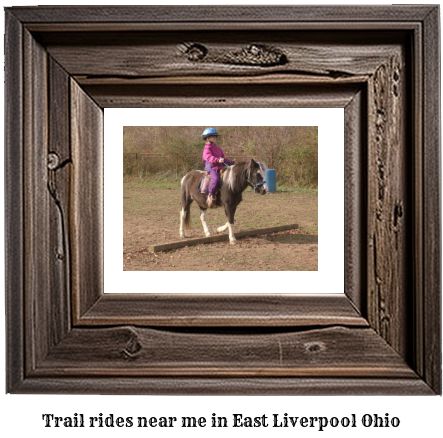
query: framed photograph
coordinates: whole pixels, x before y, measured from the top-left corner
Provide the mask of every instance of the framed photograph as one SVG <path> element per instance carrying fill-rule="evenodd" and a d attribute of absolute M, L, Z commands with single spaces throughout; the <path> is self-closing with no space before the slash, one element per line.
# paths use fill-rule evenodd
<path fill-rule="evenodd" d="M 344 110 L 340 108 L 168 108 L 127 109 L 105 109 L 104 206 L 104 245 L 105 293 L 150 292 L 153 283 L 160 283 L 156 293 L 234 293 L 265 294 L 273 291 L 277 272 L 280 282 L 294 284 L 296 288 L 281 288 L 281 294 L 326 293 L 332 280 L 344 294 L 344 125 Z M 209 125 L 215 120 L 220 137 L 217 141 L 226 156 L 236 160 L 234 171 L 249 163 L 253 157 L 271 170 L 264 171 L 265 180 L 271 171 L 279 177 L 278 185 L 269 181 L 268 196 L 262 196 L 245 182 L 234 194 L 243 198 L 236 210 L 234 232 L 237 239 L 235 244 L 229 244 L 229 230 L 218 231 L 227 221 L 224 208 L 205 209 L 205 223 L 211 236 L 207 237 L 201 221 L 201 211 L 196 201 L 190 203 L 190 225 L 185 231 L 185 239 L 179 235 L 181 191 L 187 188 L 180 183 L 188 172 L 197 169 L 196 176 L 204 178 L 202 156 L 204 144 L 200 135 L 205 128 L 192 126 L 196 120 Z M 220 178 L 227 187 L 231 168 L 226 166 Z M 322 231 L 319 244 L 318 228 Z"/>
<path fill-rule="evenodd" d="M 218 394 L 441 394 L 441 362 L 440 100 L 439 6 L 302 6 L 252 7 L 236 6 L 152 7 L 30 7 L 6 9 L 5 138 L 7 357 L 7 393 Z M 162 284 L 155 282 L 142 293 L 105 293 L 104 248 L 104 159 L 107 155 L 104 128 L 107 108 L 232 108 L 343 108 L 344 254 L 343 282 L 327 277 L 323 291 L 297 295 L 297 286 L 276 275 L 273 291 L 251 294 L 249 289 L 226 293 L 157 293 Z"/>

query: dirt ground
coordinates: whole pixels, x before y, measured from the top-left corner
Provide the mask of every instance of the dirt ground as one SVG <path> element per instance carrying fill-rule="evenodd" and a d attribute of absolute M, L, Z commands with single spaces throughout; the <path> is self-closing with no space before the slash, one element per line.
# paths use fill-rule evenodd
<path fill-rule="evenodd" d="M 124 220 L 123 269 L 127 271 L 255 271 L 307 271 L 318 270 L 318 204 L 317 191 L 305 190 L 277 191 L 277 193 L 261 196 L 248 189 L 243 193 L 243 202 L 238 206 L 235 218 L 235 231 L 297 223 L 300 229 L 238 239 L 236 245 L 230 245 L 228 241 L 193 246 L 151 254 L 148 249 L 149 245 L 167 243 L 181 240 L 179 235 L 180 191 L 180 184 L 164 184 L 124 180 Z M 199 218 L 200 210 L 194 202 L 191 207 L 191 229 L 185 231 L 187 238 L 204 237 L 203 229 Z M 217 234 L 216 228 L 227 223 L 223 208 L 207 210 L 207 222 L 212 235 Z"/>

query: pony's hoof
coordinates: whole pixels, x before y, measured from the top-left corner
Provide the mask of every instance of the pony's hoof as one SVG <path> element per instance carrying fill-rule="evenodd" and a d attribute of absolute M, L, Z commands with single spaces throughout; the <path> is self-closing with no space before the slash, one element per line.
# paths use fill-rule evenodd
<path fill-rule="evenodd" d="M 230 245 L 235 245 L 237 242 L 237 240 L 230 240 Z"/>
<path fill-rule="evenodd" d="M 180 232 L 180 236 L 181 238 L 185 238 L 186 237 L 185 234 L 186 233 Z"/>
<path fill-rule="evenodd" d="M 220 233 L 224 232 L 226 230 L 222 227 L 218 227 L 220 228 L 217 228 L 217 232 Z"/>
<path fill-rule="evenodd" d="M 211 237 L 212 235 L 209 231 L 207 234 L 206 232 L 206 237 Z"/>

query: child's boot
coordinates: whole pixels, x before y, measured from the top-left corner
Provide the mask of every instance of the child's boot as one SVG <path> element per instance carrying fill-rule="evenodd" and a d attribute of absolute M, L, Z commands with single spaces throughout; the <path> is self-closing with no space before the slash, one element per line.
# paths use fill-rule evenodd
<path fill-rule="evenodd" d="M 209 194 L 207 200 L 207 204 L 209 208 L 211 208 L 214 200 L 213 195 Z"/>

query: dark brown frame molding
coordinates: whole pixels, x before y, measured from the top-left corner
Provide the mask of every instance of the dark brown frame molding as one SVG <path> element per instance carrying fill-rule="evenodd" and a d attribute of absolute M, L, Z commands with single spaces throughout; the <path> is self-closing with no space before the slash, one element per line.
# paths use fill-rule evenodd
<path fill-rule="evenodd" d="M 439 6 L 267 7 L 168 7 L 46 7 L 6 8 L 6 134 L 5 139 L 6 201 L 7 391 L 12 393 L 281 394 L 441 394 L 440 175 L 440 133 Z M 305 295 L 209 295 L 103 294 L 103 201 L 102 197 L 103 107 L 274 107 L 345 107 L 345 294 L 317 296 Z"/>

